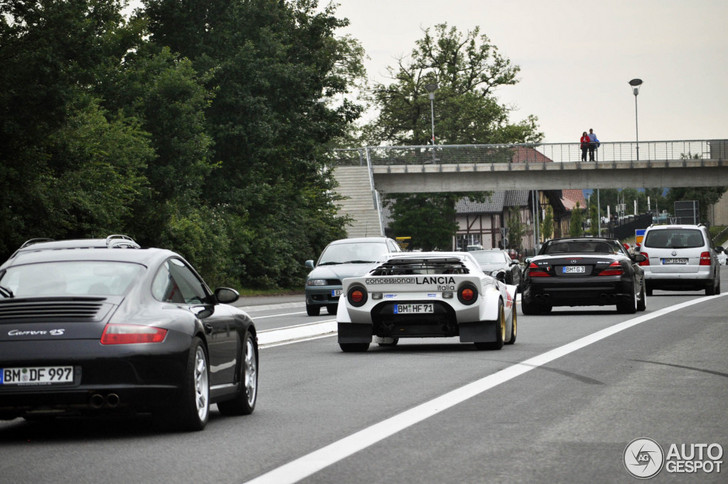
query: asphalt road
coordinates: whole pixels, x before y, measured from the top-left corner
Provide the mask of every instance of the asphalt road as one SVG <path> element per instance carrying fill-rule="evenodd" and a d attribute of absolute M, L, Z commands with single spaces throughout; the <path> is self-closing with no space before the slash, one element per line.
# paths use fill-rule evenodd
<path fill-rule="evenodd" d="M 215 410 L 205 431 L 193 433 L 162 433 L 147 420 L 74 420 L 50 422 L 0 421 L 0 483 L 245 482 L 375 483 L 554 482 L 639 482 L 625 469 L 624 450 L 633 439 L 653 438 L 667 453 L 672 444 L 728 446 L 728 294 L 709 298 L 698 292 L 654 292 L 644 313 L 620 315 L 611 307 L 556 310 L 549 316 L 522 316 L 519 310 L 518 341 L 500 351 L 479 351 L 454 339 L 402 340 L 396 348 L 371 347 L 367 354 L 340 353 L 334 333 L 306 336 L 305 342 L 284 338 L 261 345 L 258 407 L 251 417 L 222 417 Z M 282 327 L 308 327 L 333 321 L 333 316 L 307 317 L 302 300 L 293 299 L 259 304 L 241 301 L 261 330 L 261 340 L 288 332 Z M 671 473 L 665 466 L 653 482 L 728 482 L 728 472 Z M 723 271 L 722 285 L 728 292 L 728 271 Z"/>

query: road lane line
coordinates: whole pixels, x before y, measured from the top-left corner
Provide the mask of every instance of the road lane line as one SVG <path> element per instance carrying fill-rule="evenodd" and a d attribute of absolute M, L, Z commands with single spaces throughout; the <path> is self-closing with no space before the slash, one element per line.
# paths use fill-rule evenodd
<path fill-rule="evenodd" d="M 378 442 L 407 428 L 499 385 L 537 368 L 615 334 L 642 323 L 707 300 L 728 295 L 724 294 L 719 296 L 702 297 L 640 316 L 604 329 L 519 363 L 445 394 L 355 433 L 277 468 L 247 482 L 246 484 L 274 484 L 295 483 Z"/>
<path fill-rule="evenodd" d="M 306 311 L 300 311 L 302 312 L 287 313 L 270 315 L 260 316 L 254 316 L 253 319 L 256 320 L 270 318 L 277 318 L 287 316 L 297 315 L 302 314 L 306 314 Z"/>
<path fill-rule="evenodd" d="M 274 346 L 278 346 L 284 343 L 290 344 L 294 342 L 311 340 L 322 336 L 335 334 L 337 330 L 337 325 L 335 320 L 327 320 L 321 322 L 292 326 L 279 329 L 266 330 L 258 332 L 258 341 L 260 348 L 264 348 Z"/>

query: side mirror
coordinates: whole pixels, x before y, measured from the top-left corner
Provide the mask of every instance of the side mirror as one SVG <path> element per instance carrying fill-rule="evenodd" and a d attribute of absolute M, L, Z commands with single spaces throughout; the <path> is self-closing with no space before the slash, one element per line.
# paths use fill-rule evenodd
<path fill-rule="evenodd" d="M 305 267 L 309 269 L 314 269 L 314 261 L 312 260 L 306 260 L 305 263 Z"/>
<path fill-rule="evenodd" d="M 647 260 L 647 257 L 640 253 L 636 253 L 638 254 L 634 254 L 632 258 L 635 262 L 639 263 L 643 262 Z"/>
<path fill-rule="evenodd" d="M 725 252 L 725 250 L 723 246 L 716 246 L 715 248 L 716 252 L 721 253 L 721 252 Z"/>
<path fill-rule="evenodd" d="M 227 304 L 231 304 L 239 299 L 239 293 L 235 290 L 231 288 L 222 287 L 216 289 L 214 293 L 219 303 Z"/>

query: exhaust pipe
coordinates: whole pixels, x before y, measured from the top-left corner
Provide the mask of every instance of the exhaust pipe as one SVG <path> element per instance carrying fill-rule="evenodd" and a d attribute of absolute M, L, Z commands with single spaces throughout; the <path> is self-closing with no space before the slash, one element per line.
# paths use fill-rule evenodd
<path fill-rule="evenodd" d="M 111 408 L 117 408 L 120 402 L 120 397 L 116 394 L 115 393 L 111 393 L 107 395 L 106 400 L 107 405 Z"/>
<path fill-rule="evenodd" d="M 105 396 L 97 393 L 90 396 L 89 405 L 94 409 L 100 409 L 105 407 L 110 408 L 115 408 L 119 406 L 120 402 L 120 397 L 115 393 L 110 393 Z"/>
<path fill-rule="evenodd" d="M 90 398 L 90 399 L 89 403 L 91 407 L 95 409 L 99 409 L 103 407 L 105 401 L 104 397 L 100 394 L 93 394 Z"/>

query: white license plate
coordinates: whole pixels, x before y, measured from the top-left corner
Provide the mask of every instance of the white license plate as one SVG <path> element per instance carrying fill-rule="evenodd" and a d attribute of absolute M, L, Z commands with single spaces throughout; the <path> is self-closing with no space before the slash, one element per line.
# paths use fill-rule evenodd
<path fill-rule="evenodd" d="M 342 293 L 342 289 L 336 289 L 331 291 L 331 296 L 334 297 L 340 297 Z"/>
<path fill-rule="evenodd" d="M 562 273 L 567 274 L 579 274 L 587 272 L 585 266 L 563 266 L 562 271 Z"/>
<path fill-rule="evenodd" d="M 430 313 L 434 313 L 434 305 L 430 303 L 425 303 L 421 304 L 394 304 L 394 314 L 415 314 Z"/>
<path fill-rule="evenodd" d="M 35 367 L 13 368 L 0 368 L 0 385 L 42 385 L 72 383 L 74 374 L 73 366 L 58 366 L 56 367 Z"/>
<path fill-rule="evenodd" d="M 686 258 L 663 258 L 662 261 L 663 265 L 684 265 L 688 263 L 688 259 Z"/>

